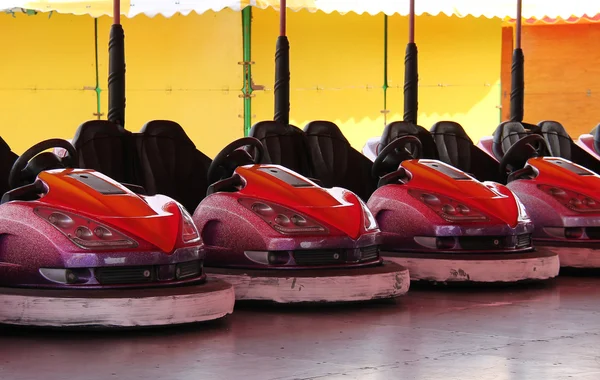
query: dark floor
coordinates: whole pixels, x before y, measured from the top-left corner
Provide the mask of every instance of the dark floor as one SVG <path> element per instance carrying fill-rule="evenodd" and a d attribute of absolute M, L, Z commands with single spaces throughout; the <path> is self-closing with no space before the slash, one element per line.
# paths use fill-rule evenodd
<path fill-rule="evenodd" d="M 221 322 L 167 329 L 113 332 L 54 332 L 8 328 L 0 328 L 0 380 L 38 379 L 43 380 L 167 379 L 171 380 L 234 379 L 371 379 L 518 380 L 525 379 L 538 380 L 561 379 L 600 380 L 600 277 L 562 278 L 544 286 L 526 286 L 483 290 L 467 289 L 413 289 L 397 302 L 337 307 L 301 308 L 244 305 L 236 307 L 235 313 Z"/>

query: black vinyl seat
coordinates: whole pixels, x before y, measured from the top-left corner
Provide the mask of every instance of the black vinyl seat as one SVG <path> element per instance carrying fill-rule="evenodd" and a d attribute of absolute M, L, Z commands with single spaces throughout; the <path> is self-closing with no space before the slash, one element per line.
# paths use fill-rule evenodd
<path fill-rule="evenodd" d="M 506 121 L 501 123 L 493 133 L 492 150 L 495 157 L 499 160 L 501 160 L 505 153 L 509 150 L 511 146 L 525 136 L 529 135 L 522 123 L 510 121 Z"/>
<path fill-rule="evenodd" d="M 453 166 L 465 172 L 482 181 L 500 181 L 498 163 L 475 145 L 470 138 L 462 126 L 458 123 L 451 121 L 442 121 L 434 124 L 431 129 L 431 133 L 436 143 L 440 161 Z M 510 127 L 512 131 L 515 127 Z"/>
<path fill-rule="evenodd" d="M 396 139 L 408 135 L 414 136 L 419 139 L 422 145 L 422 158 L 429 159 L 438 159 L 439 157 L 435 141 L 431 133 L 421 126 L 404 121 L 399 121 L 395 122 L 391 122 L 385 127 L 380 140 L 380 150 L 384 149 L 387 145 Z"/>
<path fill-rule="evenodd" d="M 308 148 L 308 143 L 304 132 L 300 129 L 291 125 L 285 125 L 275 121 L 262 121 L 254 124 L 248 136 L 258 139 L 264 145 L 264 155 L 261 163 L 281 165 L 307 177 L 312 175 L 309 159 L 307 154 Z"/>
<path fill-rule="evenodd" d="M 341 187 L 351 190 L 365 201 L 370 197 L 377 187 L 377 180 L 371 176 L 372 162 L 366 157 L 352 147 L 337 125 L 328 121 L 314 121 L 307 124 L 304 130 L 307 137 L 313 176 L 317 178 L 325 187 Z"/>
<path fill-rule="evenodd" d="M 0 199 L 3 194 L 10 190 L 9 188 L 8 181 L 9 175 L 13 165 L 19 156 L 13 152 L 12 152 L 8 144 L 0 137 Z"/>
<path fill-rule="evenodd" d="M 562 124 L 556 121 L 545 120 L 538 123 L 539 132 L 544 138 L 548 144 L 552 156 L 556 157 L 560 157 L 583 166 L 597 173 L 600 173 L 600 161 L 591 155 L 573 141 Z M 594 136 L 595 146 L 596 144 L 597 132 Z"/>
<path fill-rule="evenodd" d="M 164 194 L 180 202 L 191 214 L 206 195 L 209 184 L 207 177 L 207 173 L 212 160 L 203 153 L 199 151 L 180 125 L 176 122 L 164 120 L 154 120 L 145 124 L 139 133 L 138 150 L 144 181 L 143 185 L 149 193 Z"/>
<path fill-rule="evenodd" d="M 135 146 L 134 135 L 119 125 L 105 120 L 94 120 L 85 122 L 79 126 L 71 143 L 78 152 L 79 158 L 78 164 L 80 168 L 92 169 L 102 173 L 118 182 L 142 186 L 143 180 L 140 174 L 140 168 Z"/>
<path fill-rule="evenodd" d="M 574 145 L 570 137 L 563 126 L 559 123 L 555 121 L 543 121 L 538 123 L 539 131 L 547 142 L 552 156 L 564 158 L 571 161 L 572 153 L 572 145 Z"/>

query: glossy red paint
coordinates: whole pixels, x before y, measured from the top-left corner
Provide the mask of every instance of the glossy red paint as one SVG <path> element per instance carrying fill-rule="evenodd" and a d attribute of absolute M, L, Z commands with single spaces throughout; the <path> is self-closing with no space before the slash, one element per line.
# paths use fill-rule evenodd
<path fill-rule="evenodd" d="M 562 188 L 571 190 L 594 197 L 600 197 L 600 177 L 591 171 L 592 175 L 586 175 L 582 176 L 553 163 L 551 162 L 562 161 L 576 166 L 584 170 L 588 170 L 568 160 L 557 157 L 535 157 L 528 159 L 527 164 L 535 168 L 537 172 L 537 176 L 532 181 L 542 184 L 552 184 Z M 483 137 L 477 146 L 495 160 L 498 161 L 492 151 L 492 137 Z M 589 141 L 579 144 L 588 150 L 590 148 L 582 145 L 591 143 Z"/>
<path fill-rule="evenodd" d="M 364 230 L 364 220 L 362 208 L 359 200 L 354 194 L 341 188 L 325 189 L 318 187 L 315 183 L 300 175 L 286 169 L 286 173 L 305 183 L 303 187 L 296 187 L 263 171 L 270 168 L 285 169 L 277 165 L 254 165 L 236 168 L 236 173 L 246 180 L 246 185 L 239 193 L 239 197 L 248 197 L 265 200 L 287 207 L 291 208 L 303 213 L 330 228 L 330 232 L 334 235 L 336 234 L 331 227 L 356 240 Z"/>
<path fill-rule="evenodd" d="M 517 226 L 519 214 L 518 209 L 514 195 L 505 186 L 491 182 L 484 182 L 484 186 L 478 181 L 467 175 L 465 179 L 455 179 L 448 175 L 444 175 L 437 170 L 424 164 L 443 166 L 447 167 L 464 175 L 464 173 L 438 161 L 428 160 L 406 160 L 401 165 L 412 177 L 407 186 L 411 188 L 437 193 L 451 198 L 459 202 L 463 202 L 481 211 L 490 219 L 489 223 L 496 223 L 500 221 L 512 227 Z"/>
<path fill-rule="evenodd" d="M 542 184 L 553 184 L 563 189 L 570 190 L 598 199 L 600 196 L 600 176 L 576 164 L 561 158 L 551 157 L 530 158 L 527 163 L 536 169 L 539 174 L 532 181 Z M 565 163 L 576 167 L 589 173 L 588 175 L 580 175 L 556 164 L 558 162 Z"/>
<path fill-rule="evenodd" d="M 92 170 L 71 169 L 42 172 L 38 177 L 49 189 L 43 200 L 45 205 L 71 211 L 104 223 L 130 235 L 136 239 L 142 239 L 166 253 L 171 253 L 174 249 L 176 244 L 181 241 L 181 213 L 175 202 L 163 203 L 167 199 L 161 196 L 157 199 L 139 196 L 110 178 Z M 96 177 L 119 189 L 123 193 L 106 195 L 68 175 L 78 173 Z"/>

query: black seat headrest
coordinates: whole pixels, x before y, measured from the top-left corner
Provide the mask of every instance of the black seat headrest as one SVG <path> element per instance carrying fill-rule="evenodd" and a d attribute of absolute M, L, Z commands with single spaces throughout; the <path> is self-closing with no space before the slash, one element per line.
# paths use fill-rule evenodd
<path fill-rule="evenodd" d="M 571 159 L 571 147 L 572 141 L 563 125 L 558 122 L 549 120 L 545 121 L 541 121 L 538 126 L 542 135 L 548 144 L 551 156 L 566 158 L 564 159 Z"/>
<path fill-rule="evenodd" d="M 274 121 L 260 121 L 253 125 L 249 135 L 260 140 L 264 148 L 264 155 L 261 163 L 270 163 L 284 166 L 301 174 L 307 176 L 311 176 L 311 170 L 307 150 L 307 143 L 305 133 L 300 129 L 292 125 L 287 125 Z M 248 152 L 254 156 L 254 149 L 248 148 Z"/>
<path fill-rule="evenodd" d="M 497 159 L 501 159 L 511 146 L 523 137 L 528 135 L 523 125 L 519 122 L 510 121 L 506 121 L 501 123 L 493 133 L 493 137 L 492 150 Z"/>
<path fill-rule="evenodd" d="M 376 181 L 371 175 L 372 164 L 371 160 L 353 148 L 338 126 L 334 122 L 318 120 L 310 122 L 304 127 L 313 175 L 325 187 L 340 187 L 351 190 L 366 202 L 376 187 Z"/>
<path fill-rule="evenodd" d="M 262 140 L 268 137 L 272 136 L 291 135 L 293 131 L 285 125 L 279 122 L 267 120 L 258 122 L 252 126 L 249 135 L 258 139 Z"/>
<path fill-rule="evenodd" d="M 395 121 L 397 122 L 392 122 L 386 125 L 382 133 L 380 141 L 380 149 L 384 148 L 390 143 L 400 137 L 408 135 L 419 137 L 419 130 L 416 125 L 412 123 L 403 121 Z"/>
<path fill-rule="evenodd" d="M 539 126 L 542 133 L 552 133 L 560 136 L 566 138 L 570 139 L 570 137 L 567 132 L 563 125 L 556 121 L 546 120 L 545 121 L 541 121 L 538 125 Z"/>
<path fill-rule="evenodd" d="M 119 138 L 124 136 L 130 133 L 121 126 L 108 120 L 91 120 L 83 123 L 79 126 L 72 141 L 73 146 L 77 149 L 82 146 L 95 139 L 102 138 L 108 138 L 112 137 Z"/>
<path fill-rule="evenodd" d="M 410 135 L 419 138 L 422 146 L 422 158 L 431 159 L 438 159 L 439 157 L 438 151 L 432 134 L 426 129 L 419 125 L 404 121 L 398 121 L 387 124 L 380 139 L 379 150 L 381 150 L 390 143 L 396 139 L 403 136 Z"/>
<path fill-rule="evenodd" d="M 72 144 L 78 153 L 79 159 L 79 164 L 80 168 L 94 169 L 120 182 L 138 184 L 137 173 L 137 159 L 133 142 L 133 134 L 117 124 L 106 120 L 92 120 L 82 123 L 78 128 L 72 141 Z"/>
<path fill-rule="evenodd" d="M 163 194 L 176 200 L 183 205 L 186 210 L 192 214 L 205 195 L 208 187 L 206 175 L 211 162 L 210 158 L 200 152 L 180 124 L 169 120 L 153 120 L 146 123 L 137 135 L 137 151 L 139 156 L 141 171 L 143 172 L 144 188 L 151 193 Z"/>
<path fill-rule="evenodd" d="M 453 135 L 457 137 L 462 139 L 467 140 L 472 144 L 472 141 L 464 129 L 459 123 L 452 121 L 442 121 L 435 123 L 432 127 L 430 131 L 433 135 L 441 134 L 448 135 Z"/>
<path fill-rule="evenodd" d="M 307 135 L 314 136 L 324 136 L 344 142 L 349 144 L 348 140 L 345 137 L 338 126 L 334 123 L 329 121 L 318 120 L 310 122 L 305 126 L 304 131 Z"/>
<path fill-rule="evenodd" d="M 191 147 L 196 148 L 196 146 L 186 133 L 181 125 L 173 121 L 167 120 L 154 120 L 146 123 L 139 132 L 148 137 L 167 137 L 177 141 L 182 144 L 188 145 Z"/>
<path fill-rule="evenodd" d="M 439 155 L 439 159 L 444 162 L 465 171 L 469 172 L 473 169 L 472 160 L 472 152 L 474 144 L 464 129 L 459 123 L 451 121 L 441 121 L 434 124 L 430 130 L 436 144 Z"/>

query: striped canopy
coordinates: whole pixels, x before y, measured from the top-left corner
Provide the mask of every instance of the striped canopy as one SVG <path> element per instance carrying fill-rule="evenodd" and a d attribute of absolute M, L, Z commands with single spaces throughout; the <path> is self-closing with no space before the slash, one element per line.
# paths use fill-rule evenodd
<path fill-rule="evenodd" d="M 143 13 L 151 18 L 159 14 L 169 18 L 178 13 L 185 15 L 194 12 L 200 14 L 210 10 L 217 11 L 227 8 L 238 10 L 251 6 L 264 9 L 270 7 L 279 8 L 279 0 L 121 0 L 122 15 L 130 18 Z M 416 13 L 435 15 L 442 14 L 463 17 L 470 15 L 477 17 L 498 18 L 509 20 L 516 17 L 516 0 L 416 0 Z M 336 12 L 343 13 L 354 12 L 359 14 L 366 13 L 373 15 L 381 13 L 407 15 L 409 7 L 409 0 L 287 0 L 287 7 L 292 10 L 306 9 L 310 11 Z M 523 0 L 522 16 L 526 19 L 535 20 L 571 20 L 583 18 L 593 18 L 600 13 L 600 0 L 576 0 L 564 1 L 542 0 Z M 81 15 L 87 14 L 96 17 L 104 15 L 112 15 L 112 0 L 0 0 L 0 9 L 22 8 L 45 12 L 51 11 Z"/>

